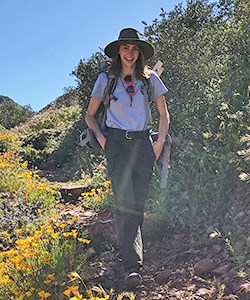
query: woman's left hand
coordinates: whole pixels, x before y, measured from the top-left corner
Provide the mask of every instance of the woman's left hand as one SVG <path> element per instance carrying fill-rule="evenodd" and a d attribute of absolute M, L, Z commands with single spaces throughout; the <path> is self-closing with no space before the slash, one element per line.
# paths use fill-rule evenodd
<path fill-rule="evenodd" d="M 162 151 L 163 150 L 164 142 L 158 140 L 154 142 L 152 146 L 153 146 L 153 148 L 156 158 L 156 160 L 159 158 Z"/>

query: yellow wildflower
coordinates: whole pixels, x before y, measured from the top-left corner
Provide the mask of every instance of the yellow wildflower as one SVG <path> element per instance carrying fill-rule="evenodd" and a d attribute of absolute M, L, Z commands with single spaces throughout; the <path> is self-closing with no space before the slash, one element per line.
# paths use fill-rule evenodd
<path fill-rule="evenodd" d="M 66 290 L 62 293 L 68 297 L 70 297 L 70 294 L 73 293 L 74 295 L 78 293 L 78 286 L 71 286 L 66 289 L 68 290 Z"/>
<path fill-rule="evenodd" d="M 26 168 L 28 164 L 27 163 L 26 161 L 22 163 L 22 167 L 25 168 Z"/>
<path fill-rule="evenodd" d="M 47 233 L 51 233 L 53 230 L 53 229 L 52 225 L 49 225 L 46 230 Z"/>
<path fill-rule="evenodd" d="M 21 234 L 23 231 L 23 229 L 21 228 L 17 229 L 16 232 L 17 234 Z"/>
<path fill-rule="evenodd" d="M 71 291 L 72 290 L 68 289 L 64 291 L 63 294 L 67 296 L 68 297 L 70 297 Z"/>
<path fill-rule="evenodd" d="M 106 187 L 109 187 L 111 185 L 111 181 L 106 181 L 102 184 Z"/>
<path fill-rule="evenodd" d="M 66 226 L 66 224 L 57 222 L 56 225 L 58 227 L 62 229 L 64 229 Z"/>
<path fill-rule="evenodd" d="M 49 284 L 54 280 L 55 276 L 55 275 L 53 272 L 52 274 L 48 274 L 47 277 L 46 281 L 45 279 L 44 282 L 45 284 Z"/>
<path fill-rule="evenodd" d="M 71 232 L 64 232 L 63 235 L 64 237 L 68 237 L 72 235 Z"/>
<path fill-rule="evenodd" d="M 34 239 L 38 239 L 42 236 L 42 232 L 39 230 L 37 231 L 36 231 L 33 237 Z"/>
<path fill-rule="evenodd" d="M 56 239 L 59 235 L 61 233 L 57 232 L 56 233 L 52 233 L 51 236 L 53 239 Z"/>
<path fill-rule="evenodd" d="M 17 296 L 20 292 L 20 289 L 16 287 L 16 288 L 13 289 L 13 293 Z"/>
<path fill-rule="evenodd" d="M 34 242 L 32 242 L 32 246 L 36 248 L 38 248 L 39 244 L 40 243 Z"/>
<path fill-rule="evenodd" d="M 41 299 L 46 299 L 51 296 L 51 294 L 42 290 L 43 291 L 38 292 L 38 296 L 39 295 Z"/>
<path fill-rule="evenodd" d="M 14 257 L 17 253 L 17 251 L 13 249 L 9 249 L 11 250 L 1 252 L 0 255 L 2 256 L 6 256 L 10 258 Z"/>
<path fill-rule="evenodd" d="M 87 239 L 79 238 L 78 239 L 79 242 L 89 244 L 91 241 Z"/>
<path fill-rule="evenodd" d="M 32 294 L 32 292 L 30 291 L 28 291 L 24 294 L 28 297 L 30 297 Z"/>
<path fill-rule="evenodd" d="M 10 279 L 8 275 L 3 276 L 0 280 L 0 285 L 3 284 L 8 284 L 10 280 Z"/>
<path fill-rule="evenodd" d="M 76 237 L 78 234 L 76 230 L 72 230 L 71 232 L 73 237 Z"/>

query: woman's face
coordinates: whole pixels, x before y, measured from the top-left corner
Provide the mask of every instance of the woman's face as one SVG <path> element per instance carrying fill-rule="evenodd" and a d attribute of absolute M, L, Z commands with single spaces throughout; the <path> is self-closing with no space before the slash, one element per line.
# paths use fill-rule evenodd
<path fill-rule="evenodd" d="M 140 51 L 139 47 L 133 44 L 123 44 L 119 46 L 119 52 L 121 60 L 123 66 L 130 67 L 134 66 L 139 56 Z"/>

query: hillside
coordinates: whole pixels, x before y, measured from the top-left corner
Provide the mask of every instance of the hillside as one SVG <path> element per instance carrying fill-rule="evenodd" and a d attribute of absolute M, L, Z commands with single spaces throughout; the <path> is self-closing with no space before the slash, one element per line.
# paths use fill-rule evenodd
<path fill-rule="evenodd" d="M 0 95 L 0 104 L 1 104 L 6 101 L 10 101 L 14 102 L 12 99 L 6 96 Z"/>
<path fill-rule="evenodd" d="M 6 96 L 0 95 L 0 124 L 4 127 L 8 129 L 13 128 L 16 126 L 20 125 L 22 123 L 26 122 L 29 118 L 35 114 L 31 109 L 29 106 L 22 106 L 18 104 L 13 100 L 10 98 Z"/>

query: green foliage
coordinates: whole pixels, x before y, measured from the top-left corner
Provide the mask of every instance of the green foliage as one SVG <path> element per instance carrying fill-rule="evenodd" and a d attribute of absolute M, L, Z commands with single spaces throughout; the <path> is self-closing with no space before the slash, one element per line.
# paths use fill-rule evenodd
<path fill-rule="evenodd" d="M 12 128 L 20 124 L 25 122 L 34 115 L 34 113 L 29 106 L 21 106 L 16 103 L 10 99 L 8 99 L 0 103 L 0 119 L 1 125 L 8 129 Z"/>
<path fill-rule="evenodd" d="M 77 106 L 73 106 L 67 107 L 63 106 L 58 109 L 50 109 L 46 110 L 42 113 L 40 113 L 33 117 L 30 121 L 19 127 L 15 131 L 19 137 L 23 144 L 23 149 L 25 153 L 25 157 L 29 162 L 38 166 L 42 164 L 47 157 L 58 149 L 64 143 L 67 136 L 72 129 L 75 123 L 79 120 L 80 116 L 79 107 Z M 72 144 L 70 144 L 64 153 L 67 155 L 71 152 Z"/>
<path fill-rule="evenodd" d="M 78 89 L 76 88 L 71 87 L 63 89 L 65 90 L 64 94 L 60 96 L 55 100 L 50 103 L 39 112 L 44 112 L 47 110 L 52 109 L 54 110 L 63 107 L 77 106 L 80 102 L 79 98 L 78 97 Z"/>
<path fill-rule="evenodd" d="M 169 89 L 167 101 L 171 117 L 171 130 L 174 141 L 171 158 L 171 164 L 173 169 L 170 173 L 169 184 L 166 192 L 157 196 L 156 210 L 162 220 L 167 215 L 167 224 L 184 226 L 196 226 L 198 222 L 206 226 L 212 221 L 211 216 L 215 214 L 222 200 L 225 205 L 231 192 L 239 186 L 239 174 L 242 169 L 241 162 L 237 153 L 242 147 L 241 140 L 249 131 L 249 97 L 247 92 L 250 78 L 249 57 L 250 42 L 249 35 L 249 1 L 222 1 L 215 3 L 201 1 L 189 1 L 185 9 L 180 5 L 167 15 L 163 9 L 159 20 L 154 20 L 151 26 L 145 23 L 145 33 L 149 40 L 156 45 L 156 59 L 161 59 L 164 63 L 165 71 L 161 77 Z M 155 190 L 154 183 L 151 190 Z"/>
<path fill-rule="evenodd" d="M 78 83 L 77 89 L 80 100 L 81 98 L 80 103 L 79 103 L 81 107 L 83 112 L 86 111 L 90 97 L 91 92 L 98 75 L 99 70 L 98 63 L 105 59 L 103 54 L 99 52 L 98 52 L 94 54 L 93 54 L 91 58 L 87 60 L 80 60 L 80 61 L 76 68 L 72 72 L 71 76 L 72 75 L 76 77 L 77 85 Z"/>

